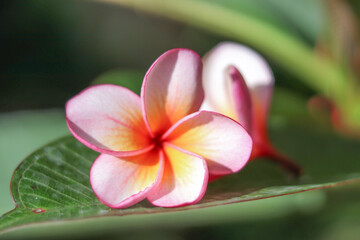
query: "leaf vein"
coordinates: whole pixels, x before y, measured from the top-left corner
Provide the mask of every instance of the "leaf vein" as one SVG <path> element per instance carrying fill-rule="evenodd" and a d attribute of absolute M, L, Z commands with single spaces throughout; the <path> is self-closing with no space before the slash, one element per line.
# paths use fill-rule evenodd
<path fill-rule="evenodd" d="M 64 204 L 56 200 L 37 194 L 33 193 L 23 193 L 23 195 L 29 195 L 37 197 L 44 199 L 48 201 L 50 201 L 59 205 L 63 205 Z M 26 208 L 28 208 L 27 206 Z"/>
<path fill-rule="evenodd" d="M 86 177 L 87 179 L 89 176 L 88 174 L 81 171 L 77 168 L 64 160 L 61 158 L 56 157 L 56 158 L 66 165 L 74 170 L 80 174 Z"/>
<path fill-rule="evenodd" d="M 76 156 L 81 159 L 88 163 L 91 163 L 92 166 L 93 161 L 92 161 L 87 158 L 86 158 L 80 154 L 76 152 L 70 148 L 69 149 L 66 145 L 62 144 L 61 143 L 60 148 L 63 148 L 61 149 L 65 150 Z"/>
<path fill-rule="evenodd" d="M 77 183 L 81 185 L 81 186 L 85 188 L 90 192 L 92 193 L 92 190 L 89 188 L 90 187 L 76 180 L 65 175 L 63 175 L 57 172 L 45 165 L 41 163 L 35 163 L 35 164 L 48 170 L 49 171 L 53 172 L 54 174 L 67 179 L 75 183 Z M 87 180 L 89 176 L 87 174 Z M 37 172 L 39 172 L 38 170 Z"/>
<path fill-rule="evenodd" d="M 82 195 L 86 197 L 91 200 L 93 199 L 89 196 L 68 185 L 63 183 L 58 180 L 51 177 L 37 170 L 31 169 L 28 170 L 35 172 L 44 176 L 64 186 L 70 190 L 71 191 L 73 191 Z M 87 188 L 85 189 L 89 191 L 89 189 Z M 78 182 L 73 181 L 73 182 L 78 183 Z M 58 175 L 61 176 L 63 175 Z M 71 179 L 70 177 L 69 179 Z"/>
<path fill-rule="evenodd" d="M 48 185 L 44 184 L 40 182 L 24 176 L 23 179 L 25 179 L 29 181 L 33 182 L 39 185 L 43 186 L 48 189 L 53 191 L 54 192 L 59 193 L 59 194 L 68 198 L 76 201 L 77 202 L 82 203 L 77 199 L 75 198 L 65 194 L 59 191 L 54 188 L 53 188 Z"/>

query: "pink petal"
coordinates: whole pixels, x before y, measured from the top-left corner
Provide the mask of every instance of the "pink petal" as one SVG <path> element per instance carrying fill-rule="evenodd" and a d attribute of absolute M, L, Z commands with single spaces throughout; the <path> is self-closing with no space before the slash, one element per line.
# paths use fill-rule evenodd
<path fill-rule="evenodd" d="M 252 103 L 249 91 L 245 82 L 242 76 L 239 72 L 234 66 L 230 66 L 227 70 L 227 77 L 231 78 L 232 84 L 232 88 L 234 99 L 233 99 L 235 110 L 237 114 L 237 120 L 248 132 L 251 136 L 252 128 L 252 121 L 253 117 L 252 112 Z"/>
<path fill-rule="evenodd" d="M 235 116 L 233 98 L 237 96 L 233 96 L 232 86 L 229 81 L 224 77 L 226 69 L 231 65 L 237 68 L 244 78 L 249 89 L 252 100 L 256 102 L 261 115 L 266 117 L 269 107 L 272 95 L 274 80 L 272 72 L 266 61 L 257 53 L 251 49 L 236 43 L 226 42 L 218 45 L 209 52 L 204 58 L 203 79 L 206 98 L 206 104 L 214 106 L 210 110 L 214 109 L 219 112 L 231 117 Z M 207 110 L 204 105 L 201 109 Z"/>
<path fill-rule="evenodd" d="M 90 172 L 90 180 L 93 191 L 101 202 L 112 208 L 125 208 L 137 203 L 146 198 L 149 191 L 160 183 L 164 168 L 164 158 L 162 152 L 153 150 L 146 153 L 135 156 L 118 158 L 110 155 L 102 154 L 95 160 Z"/>
<path fill-rule="evenodd" d="M 208 173 L 206 163 L 204 159 L 195 155 L 187 153 L 170 144 L 164 143 L 163 147 L 166 158 L 164 171 L 162 180 L 158 186 L 153 188 L 151 192 L 148 195 L 148 199 L 154 206 L 169 207 L 178 207 L 193 204 L 201 200 L 206 190 L 208 179 Z"/>
<path fill-rule="evenodd" d="M 181 148 L 205 158 L 207 162 L 210 174 L 217 175 L 229 174 L 239 171 L 247 162 L 250 156 L 252 149 L 252 139 L 244 128 L 237 122 L 223 115 L 213 112 L 201 111 L 190 115 L 182 119 L 170 129 L 163 137 L 164 141 L 166 141 Z"/>
<path fill-rule="evenodd" d="M 193 51 L 186 49 L 173 49 L 163 54 L 155 61 L 146 74 L 143 84 L 141 93 L 143 108 L 149 126 L 154 135 L 158 135 L 165 132 L 168 129 L 176 122 L 187 115 L 198 110 L 203 99 L 203 91 L 201 83 L 202 62 L 200 57 Z"/>
<path fill-rule="evenodd" d="M 147 130 L 142 114 L 140 97 L 129 90 L 120 86 L 110 85 L 97 85 L 86 89 L 68 101 L 66 105 L 66 115 L 68 127 L 72 133 L 77 139 L 90 148 L 96 151 L 116 156 L 121 156 L 137 154 L 152 149 L 150 136 Z"/>

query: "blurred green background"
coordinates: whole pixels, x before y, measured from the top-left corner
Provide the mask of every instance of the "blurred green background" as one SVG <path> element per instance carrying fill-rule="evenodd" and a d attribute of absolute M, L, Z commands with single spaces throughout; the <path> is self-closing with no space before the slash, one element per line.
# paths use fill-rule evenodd
<path fill-rule="evenodd" d="M 72 96 L 87 86 L 102 73 L 115 69 L 124 69 L 128 72 L 141 76 L 159 55 L 169 49 L 179 47 L 190 48 L 203 55 L 220 41 L 235 40 L 222 37 L 188 25 L 158 17 L 135 10 L 89 1 L 8 0 L 0 2 L 0 77 L 1 81 L 0 96 L 0 213 L 11 210 L 13 206 L 9 192 L 11 174 L 20 161 L 38 147 L 58 137 L 69 134 L 64 119 L 64 103 Z M 126 217 L 124 221 L 99 227 L 92 231 L 86 228 L 86 221 L 83 226 L 85 233 L 65 236 L 74 239 L 120 238 L 135 239 L 311 239 L 357 239 L 360 235 L 360 186 L 351 185 L 324 191 L 316 191 L 264 200 L 219 207 L 212 210 L 194 210 L 199 214 L 208 214 L 209 220 L 205 222 L 201 221 L 196 224 L 174 224 L 162 222 L 160 216 L 146 216 L 144 222 L 150 226 L 138 228 L 136 224 L 136 216 Z M 326 35 L 326 8 L 319 3 L 313 4 L 306 0 L 293 4 L 288 1 L 224 1 L 225 5 L 241 10 L 279 28 L 315 48 L 322 36 Z M 306 99 L 317 93 L 302 82 L 294 75 L 270 59 L 268 60 L 274 72 L 277 89 L 275 93 L 282 92 L 299 99 L 303 107 L 301 114 L 305 111 Z M 55 226 L 51 230 L 29 236 L 46 238 L 50 235 L 54 238 L 64 238 Z M 276 110 L 285 103 L 277 101 L 275 96 L 273 113 L 269 123 L 276 124 L 279 120 Z M 358 1 L 349 1 L 355 14 L 360 10 Z M 291 105 L 287 111 L 295 111 Z M 320 124 L 313 120 L 312 124 Z"/>

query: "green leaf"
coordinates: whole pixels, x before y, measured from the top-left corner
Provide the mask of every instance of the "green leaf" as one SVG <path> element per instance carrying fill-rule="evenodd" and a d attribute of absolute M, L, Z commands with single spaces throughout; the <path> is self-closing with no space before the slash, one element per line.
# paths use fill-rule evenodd
<path fill-rule="evenodd" d="M 264 3 L 267 7 L 266 8 L 270 12 L 271 16 L 279 18 L 284 25 L 285 23 L 288 27 L 287 31 L 291 31 L 289 28 L 295 29 L 299 31 L 301 35 L 304 35 L 314 43 L 318 40 L 317 39 L 322 32 L 325 22 L 326 18 L 325 7 L 322 1 L 316 0 L 287 1 L 279 0 L 255 0 L 259 4 L 258 8 L 264 8 Z"/>
<path fill-rule="evenodd" d="M 271 59 L 285 69 L 296 76 L 313 89 L 331 98 L 340 103 L 345 99 L 344 94 L 345 84 L 348 76 L 345 76 L 342 67 L 332 60 L 318 56 L 314 51 L 312 47 L 294 35 L 286 31 L 277 24 L 271 24 L 275 21 L 268 22 L 267 19 L 262 19 L 254 14 L 249 14 L 241 10 L 241 6 L 236 1 L 200 0 L 169 0 L 165 1 L 161 0 L 139 0 L 135 1 L 131 0 L 94 0 L 99 2 L 115 4 L 136 9 L 164 17 L 197 27 L 221 36 L 227 39 L 239 41 L 249 45 L 255 48 L 262 54 Z M 267 6 L 277 6 L 280 15 L 288 11 L 287 16 L 292 15 L 293 21 L 304 16 L 290 12 L 284 7 L 280 8 L 274 1 L 269 1 Z M 257 5 L 254 3 L 248 3 L 249 7 Z"/>
<path fill-rule="evenodd" d="M 209 184 L 207 192 L 202 201 L 195 205 L 172 209 L 167 209 L 155 207 L 144 201 L 132 207 L 121 210 L 112 210 L 99 202 L 94 195 L 89 185 L 89 171 L 92 163 L 98 154 L 84 146 L 72 137 L 66 137 L 45 146 L 32 154 L 15 170 L 12 181 L 11 189 L 17 208 L 10 212 L 3 215 L 0 220 L 0 230 L 4 231 L 28 223 L 39 223 L 47 221 L 63 221 L 71 219 L 94 218 L 95 222 L 103 222 L 108 217 L 112 219 L 116 216 L 162 213 L 167 212 L 172 217 L 181 215 L 182 210 L 205 208 L 284 195 L 323 188 L 333 187 L 338 185 L 360 180 L 360 163 L 358 159 L 360 152 L 360 143 L 340 138 L 336 135 L 318 130 L 310 130 L 299 125 L 292 126 L 285 122 L 272 126 L 272 138 L 283 151 L 303 165 L 306 174 L 300 179 L 289 179 L 282 170 L 270 162 L 260 160 L 252 162 L 242 171 Z M 202 217 L 194 218 L 193 214 L 188 214 L 177 221 L 199 221 Z"/>
<path fill-rule="evenodd" d="M 9 186 L 12 173 L 20 161 L 36 149 L 42 146 L 52 140 L 69 134 L 65 121 L 64 122 L 65 115 L 63 110 L 54 110 L 38 111 L 26 111 L 6 113 L 1 113 L 0 116 L 0 172 L 0 192 L 1 196 L 0 201 L 0 214 L 13 208 L 13 203 L 10 196 Z"/>
<path fill-rule="evenodd" d="M 92 84 L 113 84 L 122 86 L 127 88 L 140 95 L 140 92 L 143 79 L 146 73 L 138 70 L 126 70 L 120 69 L 118 70 L 113 70 L 106 72 L 102 74 L 93 81 Z"/>
<path fill-rule="evenodd" d="M 323 26 L 324 16 L 324 7 L 321 1 L 313 0 L 290 1 L 274 0 L 202 0 L 232 9 L 237 12 L 247 15 L 277 27 L 291 35 L 301 38 L 304 36 L 313 43 L 317 40 L 319 34 Z"/>

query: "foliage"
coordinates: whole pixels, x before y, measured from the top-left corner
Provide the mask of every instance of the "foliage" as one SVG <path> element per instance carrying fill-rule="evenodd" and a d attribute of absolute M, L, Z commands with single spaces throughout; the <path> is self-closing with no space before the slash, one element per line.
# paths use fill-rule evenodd
<path fill-rule="evenodd" d="M 166 209 L 154 207 L 144 201 L 130 208 L 121 210 L 112 210 L 100 203 L 94 195 L 88 181 L 91 164 L 98 154 L 82 145 L 72 137 L 67 137 L 60 139 L 41 148 L 26 158 L 16 170 L 12 179 L 11 189 L 17 208 L 1 217 L 0 228 L 4 230 L 28 223 L 40 223 L 46 221 L 62 221 L 72 219 L 92 218 L 100 224 L 108 217 L 112 219 L 119 218 L 124 215 L 133 215 L 168 212 L 170 218 L 175 217 L 184 210 L 203 208 L 217 207 L 226 204 L 255 200 L 305 191 L 330 187 L 359 180 L 360 174 L 360 163 L 356 160 L 359 153 L 359 143 L 344 139 L 323 129 L 314 129 L 305 123 L 312 124 L 310 119 L 296 123 L 289 123 L 284 118 L 290 119 L 294 116 L 294 108 L 299 114 L 305 105 L 295 99 L 297 107 L 279 105 L 288 94 L 280 92 L 275 95 L 275 116 L 272 121 L 271 128 L 272 138 L 277 145 L 304 167 L 305 175 L 299 179 L 291 179 L 277 166 L 267 161 L 260 161 L 252 162 L 242 171 L 209 184 L 208 190 L 204 198 L 199 204 L 175 209 Z M 179 217 L 178 221 L 191 221 L 195 212 L 183 218 Z M 142 225 L 142 217 L 138 217 L 137 224 Z M 205 221 L 206 214 L 204 218 L 198 217 L 196 221 Z M 343 151 L 348 153 L 347 158 L 343 157 Z M 339 159 L 343 160 L 340 168 L 338 164 Z"/>

